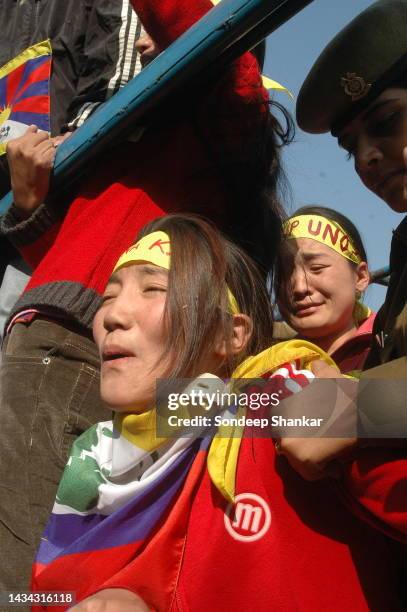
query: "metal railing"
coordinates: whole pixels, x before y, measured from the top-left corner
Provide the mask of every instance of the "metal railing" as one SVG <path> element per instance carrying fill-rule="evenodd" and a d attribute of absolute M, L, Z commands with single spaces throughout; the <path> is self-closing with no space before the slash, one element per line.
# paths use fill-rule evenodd
<path fill-rule="evenodd" d="M 52 196 L 85 172 L 91 161 L 109 146 L 126 137 L 137 128 L 147 126 L 153 113 L 197 78 L 201 80 L 215 73 L 246 50 L 251 48 L 314 0 L 223 0 L 180 37 L 128 84 L 99 109 L 66 141 L 58 147 L 54 166 L 51 189 Z M 11 191 L 0 202 L 0 214 L 4 213 L 12 203 Z"/>

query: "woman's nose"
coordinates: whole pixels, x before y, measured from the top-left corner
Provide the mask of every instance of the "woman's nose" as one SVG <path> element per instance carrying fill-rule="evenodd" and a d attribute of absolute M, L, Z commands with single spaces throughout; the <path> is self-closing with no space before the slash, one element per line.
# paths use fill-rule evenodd
<path fill-rule="evenodd" d="M 383 154 L 378 142 L 376 140 L 365 137 L 359 141 L 355 155 L 355 165 L 356 169 L 359 174 L 365 174 L 375 169 L 377 165 L 383 158 Z"/>
<path fill-rule="evenodd" d="M 303 269 L 299 269 L 294 272 L 291 278 L 291 288 L 294 298 L 298 299 L 307 295 L 310 294 L 310 289 L 309 284 L 306 273 Z"/>
<path fill-rule="evenodd" d="M 118 297 L 106 306 L 104 318 L 104 326 L 107 331 L 112 331 L 119 328 L 124 329 L 130 328 L 132 324 L 132 312 L 127 301 Z"/>

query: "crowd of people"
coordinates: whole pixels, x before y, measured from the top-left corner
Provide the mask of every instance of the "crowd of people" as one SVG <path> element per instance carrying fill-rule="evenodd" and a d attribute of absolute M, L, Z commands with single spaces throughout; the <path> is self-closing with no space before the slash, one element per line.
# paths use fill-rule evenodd
<path fill-rule="evenodd" d="M 4 190 L 11 186 L 14 204 L 0 219 L 0 234 L 12 254 L 0 291 L 4 330 L 0 376 L 2 427 L 0 431 L 0 592 L 27 593 L 27 607 L 96 612 L 188 610 L 379 611 L 407 610 L 407 266 L 407 227 L 405 218 L 394 233 L 390 257 L 390 282 L 384 306 L 375 315 L 362 300 L 370 280 L 366 251 L 357 227 L 339 211 L 323 206 L 304 206 L 288 217 L 279 186 L 284 179 L 280 151 L 293 140 L 294 122 L 283 106 L 270 100 L 261 78 L 261 55 L 248 51 L 212 79 L 201 95 L 183 91 L 183 103 L 166 111 L 138 137 L 115 143 L 67 193 L 55 195 L 50 186 L 56 148 L 101 104 L 213 7 L 211 0 L 141 0 L 83 3 L 83 15 L 67 2 L 65 16 L 39 1 L 13 3 L 15 20 L 31 7 L 33 27 L 0 54 L 8 67 L 1 74 L 34 82 L 43 97 L 34 94 L 26 128 L 7 141 L 7 162 L 3 164 Z M 377 0 L 337 35 L 316 61 L 297 96 L 297 124 L 310 133 L 330 132 L 354 159 L 356 172 L 362 182 L 396 212 L 407 213 L 407 119 L 406 68 L 407 0 Z M 187 398 L 178 412 L 175 429 L 169 430 L 168 388 Z M 194 396 L 202 391 L 235 400 L 195 405 Z M 253 407 L 249 401 L 266 394 L 274 403 Z M 49 130 L 31 120 L 39 112 L 48 116 Z M 51 51 L 37 57 L 38 43 L 47 38 Z M 283 335 L 275 322 L 276 306 L 285 324 Z"/>

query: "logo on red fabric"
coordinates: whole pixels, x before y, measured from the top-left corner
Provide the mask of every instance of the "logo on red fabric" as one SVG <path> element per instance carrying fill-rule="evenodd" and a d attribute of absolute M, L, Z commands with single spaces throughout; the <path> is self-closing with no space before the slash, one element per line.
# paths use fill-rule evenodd
<path fill-rule="evenodd" d="M 271 522 L 271 512 L 269 506 L 261 496 L 253 493 L 242 493 L 236 496 L 234 504 L 229 504 L 225 512 L 224 519 L 225 526 L 228 532 L 235 540 L 245 542 L 253 542 L 258 540 L 264 536 L 270 528 Z"/>

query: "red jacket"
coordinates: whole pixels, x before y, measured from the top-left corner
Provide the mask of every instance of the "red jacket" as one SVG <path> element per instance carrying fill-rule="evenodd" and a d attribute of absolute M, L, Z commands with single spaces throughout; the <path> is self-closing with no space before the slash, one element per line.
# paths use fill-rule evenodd
<path fill-rule="evenodd" d="M 214 489 L 206 473 L 193 503 L 174 609 L 185 612 L 220 612 L 225 610 L 267 612 L 299 612 L 391 610 L 395 612 L 402 609 L 396 595 L 396 575 L 395 566 L 382 535 L 352 516 L 337 500 L 335 493 L 327 482 L 308 483 L 295 473 L 283 457 L 276 456 L 272 440 L 244 438 L 240 450 L 237 479 L 237 494 L 250 493 L 259 496 L 270 513 L 269 527 L 259 539 L 250 541 L 246 537 L 261 533 L 266 521 L 266 510 L 255 515 L 248 506 L 261 507 L 260 502 L 245 496 L 241 501 L 240 516 L 236 516 L 239 527 L 234 530 L 245 538 L 240 541 L 231 536 L 225 525 L 226 503 Z"/>
<path fill-rule="evenodd" d="M 173 612 L 245 612 L 253 610 L 257 612 L 345 612 L 366 612 L 370 610 L 399 612 L 403 609 L 397 595 L 397 566 L 382 534 L 355 518 L 337 499 L 335 492 L 328 482 L 309 483 L 302 479 L 288 464 L 284 457 L 276 455 L 272 439 L 244 437 L 240 446 L 236 488 L 236 513 L 231 512 L 227 503 L 211 482 L 208 471 L 204 470 L 192 503 L 182 514 L 189 513 L 186 536 L 169 548 L 166 540 L 156 538 L 157 549 L 151 544 L 145 548 L 143 554 L 150 558 L 150 569 L 141 576 L 131 571 L 107 582 L 103 588 L 124 588 L 136 592 L 148 603 L 169 599 L 173 605 L 155 605 L 154 609 L 163 612 L 169 609 Z M 164 569 L 169 562 L 176 565 L 175 579 L 166 581 Z M 47 582 L 40 584 L 41 590 L 47 587 Z"/>
<path fill-rule="evenodd" d="M 82 187 L 80 195 L 74 199 L 63 222 L 57 219 L 61 216 L 62 203 L 43 205 L 26 221 L 20 223 L 12 208 L 2 220 L 2 232 L 8 236 L 35 271 L 13 313 L 30 308 L 42 308 L 89 326 L 99 305 L 99 299 L 118 257 L 134 240 L 141 227 L 150 220 L 169 212 L 186 211 L 201 213 L 210 218 L 226 231 L 249 226 L 251 222 L 259 223 L 259 216 L 248 201 L 247 192 L 251 189 L 247 176 L 258 155 L 259 143 L 266 131 L 268 95 L 262 84 L 258 66 L 253 54 L 247 53 L 238 60 L 211 86 L 173 122 L 152 126 L 139 143 L 125 143 L 105 156 Z M 162 50 L 212 7 L 211 0 L 133 0 L 133 6 L 145 27 Z M 240 193 L 244 205 L 238 203 Z"/>

